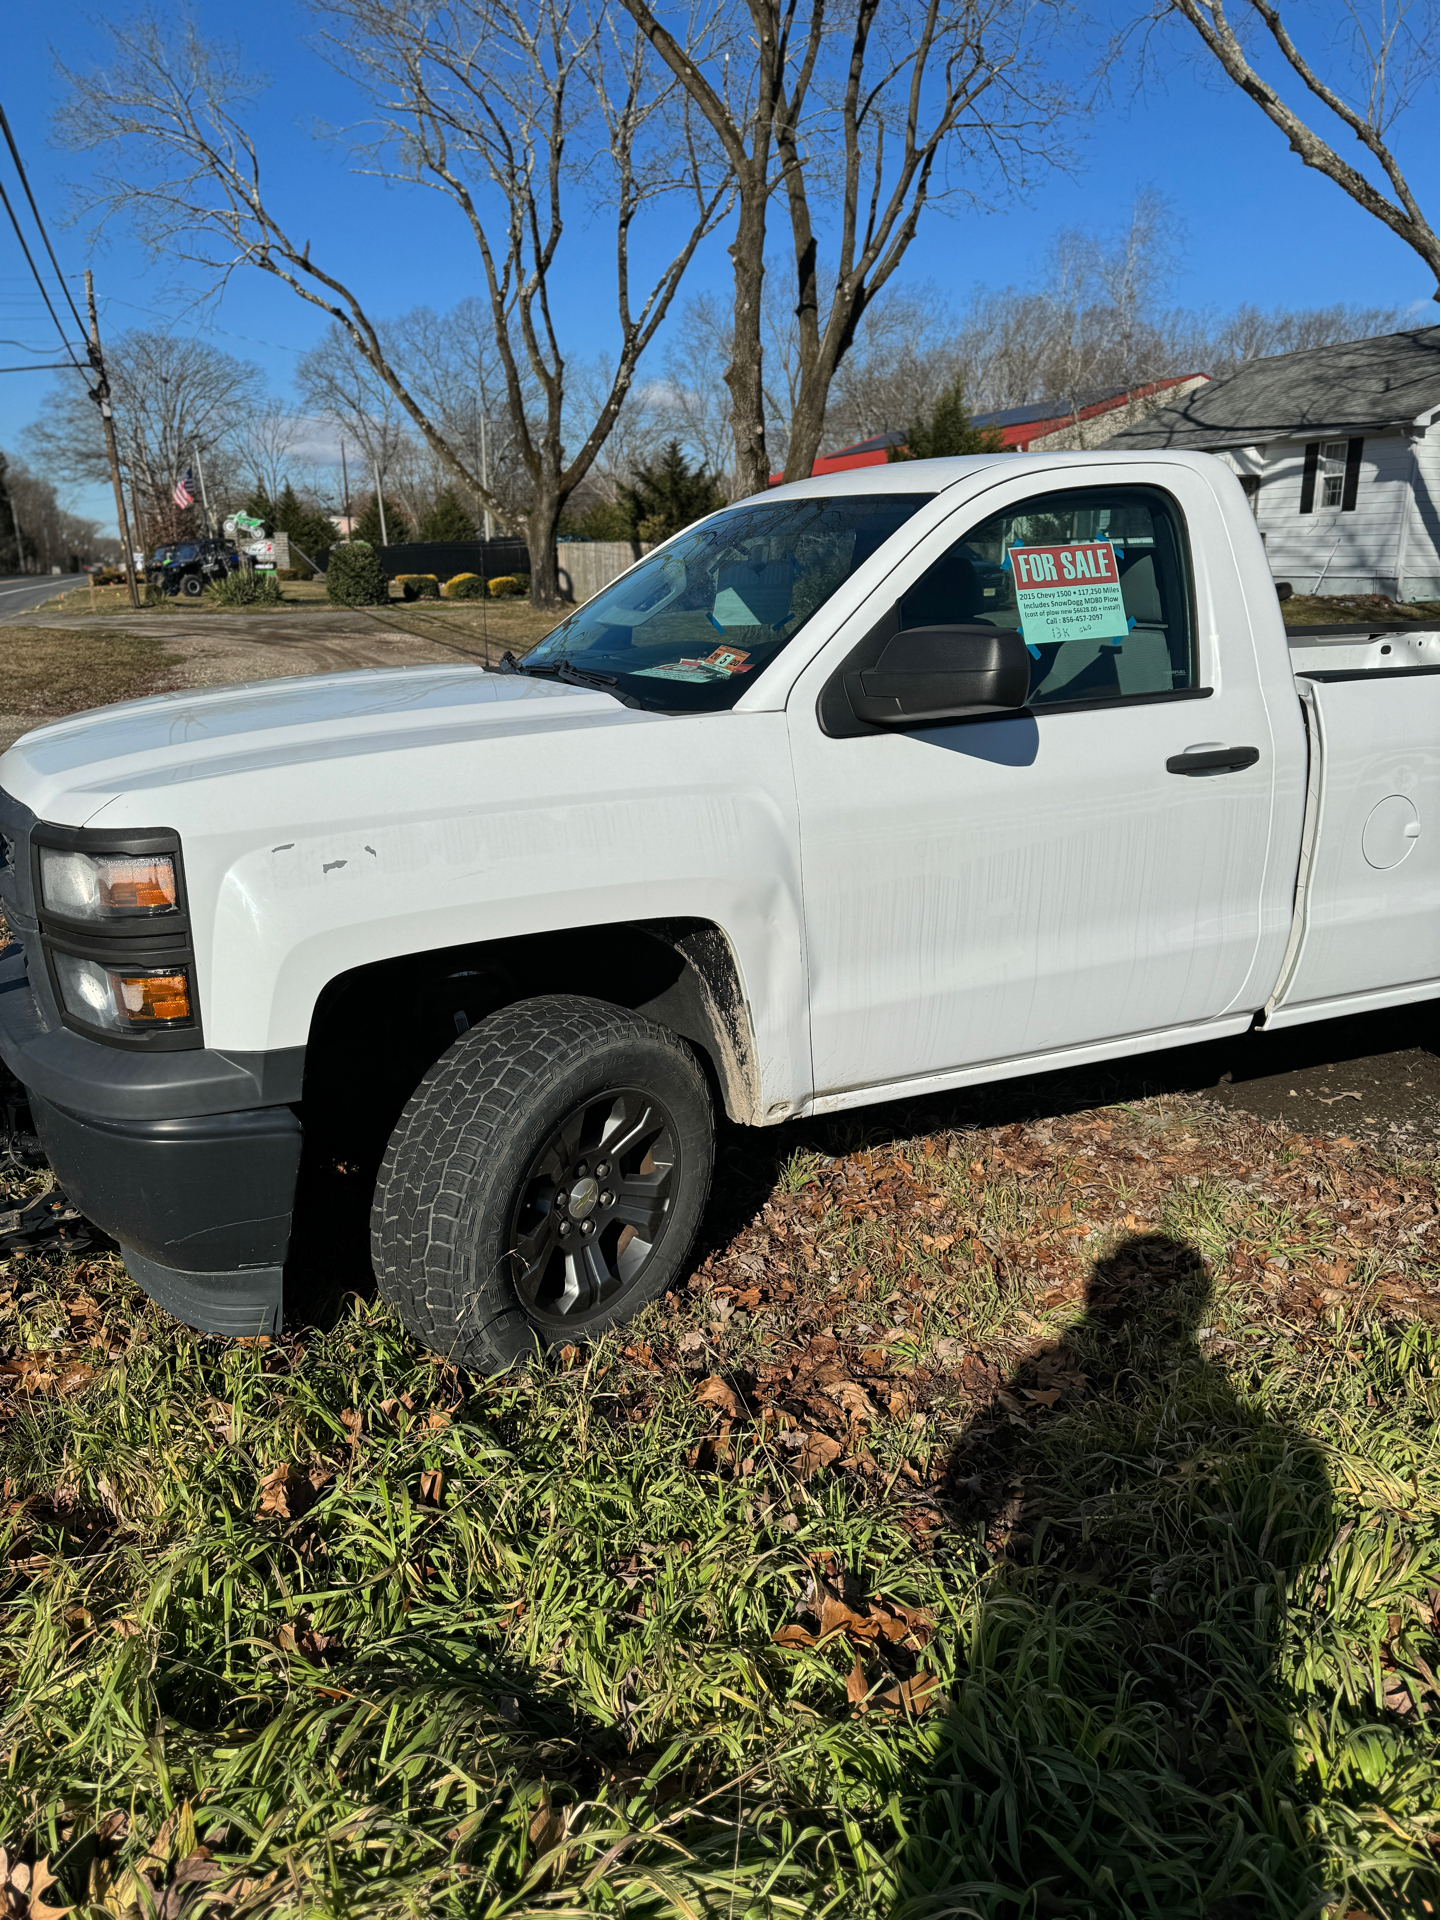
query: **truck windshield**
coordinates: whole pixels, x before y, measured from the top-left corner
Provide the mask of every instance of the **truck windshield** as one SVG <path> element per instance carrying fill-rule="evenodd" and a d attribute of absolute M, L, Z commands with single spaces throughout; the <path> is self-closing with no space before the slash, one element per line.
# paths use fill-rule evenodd
<path fill-rule="evenodd" d="M 523 659 L 525 672 L 568 670 L 614 682 L 618 692 L 648 708 L 687 712 L 726 710 L 837 589 L 932 495 L 918 492 L 746 503 L 686 531 L 570 616 Z"/>

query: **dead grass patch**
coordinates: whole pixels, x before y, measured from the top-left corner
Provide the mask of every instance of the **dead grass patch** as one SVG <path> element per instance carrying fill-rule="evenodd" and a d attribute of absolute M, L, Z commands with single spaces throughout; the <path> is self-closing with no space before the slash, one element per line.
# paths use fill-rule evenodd
<path fill-rule="evenodd" d="M 127 633 L 42 627 L 10 626 L 0 628 L 0 660 L 3 664 L 3 689 L 0 700 L 8 714 L 33 715 L 39 720 L 136 698 L 157 690 L 167 670 L 181 659 L 155 638 Z"/>

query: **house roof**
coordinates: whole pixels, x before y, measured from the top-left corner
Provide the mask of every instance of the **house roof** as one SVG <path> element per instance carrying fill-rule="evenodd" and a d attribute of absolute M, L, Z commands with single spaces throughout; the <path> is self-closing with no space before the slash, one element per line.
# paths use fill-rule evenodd
<path fill-rule="evenodd" d="M 971 416 L 973 427 L 996 429 L 1004 449 L 1026 451 L 1035 438 L 1071 428 L 1077 419 L 1089 420 L 1171 387 L 1207 378 L 1203 374 L 1172 376 L 1131 388 L 1089 390 L 1072 401 L 1056 399 Z M 820 476 L 856 468 L 886 464 L 890 449 L 905 445 L 905 431 L 892 430 L 819 456 L 813 464 L 812 475 Z M 772 486 L 780 484 L 782 476 L 774 473 L 769 479 Z"/>
<path fill-rule="evenodd" d="M 1070 420 L 1072 403 L 1059 399 L 973 415 L 972 425 L 979 428 L 992 427 L 1002 429 L 1058 419 Z M 1078 397 L 1078 409 L 1103 408 L 1106 404 L 1119 405 L 1128 397 L 1125 390 L 1106 389 L 1087 392 Z"/>
<path fill-rule="evenodd" d="M 1441 330 L 1434 326 L 1254 360 L 1186 394 L 1182 399 L 1119 431 L 1105 444 L 1118 450 L 1167 447 L 1201 449 L 1352 433 L 1413 424 L 1426 409 L 1437 405 L 1437 353 Z"/>

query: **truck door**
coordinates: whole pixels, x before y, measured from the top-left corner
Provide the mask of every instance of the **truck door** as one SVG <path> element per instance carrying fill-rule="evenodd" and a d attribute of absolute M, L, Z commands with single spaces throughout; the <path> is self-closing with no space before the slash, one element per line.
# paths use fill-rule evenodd
<path fill-rule="evenodd" d="M 928 535 L 883 589 L 800 676 L 787 705 L 799 802 L 815 1091 L 820 1101 L 1016 1059 L 1214 1023 L 1239 1001 L 1259 943 L 1272 801 L 1273 745 L 1224 519 L 1197 472 L 1175 468 L 1167 490 L 1125 478 L 1136 469 L 1112 461 L 1066 472 L 1064 487 L 1036 475 L 1006 479 Z M 1029 704 L 1023 714 L 906 730 L 827 731 L 845 655 L 892 603 L 903 627 L 979 621 L 1021 629 L 1033 656 Z"/>

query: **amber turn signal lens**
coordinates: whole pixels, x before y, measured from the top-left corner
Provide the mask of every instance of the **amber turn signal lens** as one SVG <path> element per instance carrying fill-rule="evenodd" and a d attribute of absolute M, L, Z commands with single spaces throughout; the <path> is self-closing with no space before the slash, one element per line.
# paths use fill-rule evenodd
<path fill-rule="evenodd" d="M 128 861 L 111 860 L 101 867 L 100 894 L 103 905 L 112 913 L 168 911 L 176 907 L 176 879 L 173 859 L 167 855 L 145 859 L 136 858 Z"/>
<path fill-rule="evenodd" d="M 74 919 L 102 921 L 157 917 L 179 911 L 179 888 L 175 857 L 168 853 L 145 855 L 92 853 L 41 847 L 42 900 L 46 910 Z"/>
<path fill-rule="evenodd" d="M 52 957 L 65 1012 L 86 1025 L 117 1035 L 141 1030 L 195 1024 L 189 974 L 185 967 L 139 969 L 105 963 L 58 951 Z"/>
<path fill-rule="evenodd" d="M 131 974 L 110 970 L 121 1010 L 130 1023 L 135 1025 L 189 1019 L 191 1012 L 188 979 L 183 971 Z"/>

